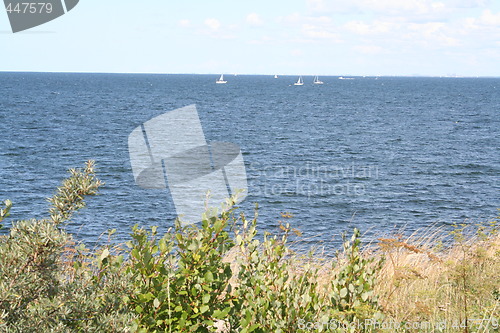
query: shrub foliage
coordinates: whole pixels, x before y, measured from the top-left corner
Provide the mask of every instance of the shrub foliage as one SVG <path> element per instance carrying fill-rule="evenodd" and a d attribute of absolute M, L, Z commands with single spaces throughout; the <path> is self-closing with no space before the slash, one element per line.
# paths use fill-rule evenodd
<path fill-rule="evenodd" d="M 268 233 L 257 237 L 257 214 L 250 220 L 234 211 L 234 199 L 228 199 L 226 211 L 219 216 L 204 215 L 200 225 L 182 226 L 180 221 L 163 235 L 159 235 L 156 226 L 146 229 L 137 225 L 133 227 L 130 240 L 124 246 L 107 244 L 92 250 L 77 242 L 64 230 L 74 213 L 85 205 L 85 196 L 96 195 L 102 183 L 95 175 L 93 162 L 89 161 L 83 169 L 73 169 L 49 201 L 51 205 L 46 219 L 13 222 L 6 236 L 0 236 L 0 331 L 11 332 L 234 332 L 247 333 L 329 331 L 370 332 L 379 330 L 374 326 L 351 325 L 368 320 L 382 322 L 398 311 L 379 303 L 377 291 L 384 296 L 385 290 L 377 288 L 378 278 L 387 272 L 382 255 L 368 257 L 361 252 L 360 232 L 356 228 L 351 238 L 344 236 L 343 252 L 335 260 L 320 264 L 313 254 L 298 256 L 289 248 L 290 225 L 280 225 L 281 231 L 273 235 Z M 471 284 L 467 271 L 454 266 L 450 274 L 460 289 Z M 0 210 L 0 222 L 8 217 L 12 203 L 6 200 Z M 491 293 L 498 295 L 497 288 Z"/>

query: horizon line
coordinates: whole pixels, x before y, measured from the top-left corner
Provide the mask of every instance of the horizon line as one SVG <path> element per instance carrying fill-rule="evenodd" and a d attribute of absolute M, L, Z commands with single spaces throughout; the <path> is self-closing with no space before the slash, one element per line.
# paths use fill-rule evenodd
<path fill-rule="evenodd" d="M 221 73 L 225 75 L 242 76 L 272 76 L 276 75 L 281 76 L 316 76 L 316 75 L 324 77 L 376 77 L 409 77 L 448 78 L 500 78 L 500 76 L 490 75 L 492 76 L 480 75 L 459 75 L 455 74 L 439 75 L 413 74 L 380 74 L 376 75 L 372 74 L 281 74 L 273 73 L 275 74 L 263 73 L 235 73 L 227 72 L 229 73 Z M 27 70 L 0 70 L 0 73 L 30 73 L 75 74 L 102 74 L 149 75 L 212 75 L 217 76 L 221 74 L 220 72 L 209 73 L 183 72 L 120 72 L 89 71 L 49 71 Z"/>

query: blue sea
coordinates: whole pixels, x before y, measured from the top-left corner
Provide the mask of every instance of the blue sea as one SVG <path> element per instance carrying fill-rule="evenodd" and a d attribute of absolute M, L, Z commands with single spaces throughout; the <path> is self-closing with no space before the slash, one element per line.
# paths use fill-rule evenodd
<path fill-rule="evenodd" d="M 132 225 L 171 227 L 176 216 L 173 201 L 168 191 L 144 189 L 135 184 L 128 149 L 128 137 L 135 128 L 154 117 L 191 104 L 196 105 L 207 141 L 221 141 L 237 144 L 242 152 L 248 180 L 248 195 L 238 209 L 251 217 L 258 202 L 260 230 L 276 231 L 284 212 L 293 215 L 285 220 L 301 231 L 310 243 L 338 244 L 342 232 L 358 227 L 367 239 L 404 229 L 406 233 L 434 225 L 448 227 L 455 223 L 475 223 L 496 218 L 500 205 L 500 78 L 359 77 L 340 79 L 336 76 L 322 77 L 323 85 L 312 85 L 313 77 L 304 76 L 304 86 L 294 86 L 297 76 L 226 75 L 227 84 L 214 84 L 219 75 L 79 74 L 73 73 L 4 73 L 0 75 L 0 200 L 10 199 L 14 205 L 6 225 L 15 220 L 46 217 L 48 208 L 46 200 L 65 177 L 69 168 L 80 167 L 89 159 L 96 160 L 99 177 L 106 183 L 97 197 L 88 198 L 88 207 L 79 212 L 67 228 L 77 239 L 95 245 L 100 235 L 110 229 L 117 229 L 116 241 L 125 241 Z"/>

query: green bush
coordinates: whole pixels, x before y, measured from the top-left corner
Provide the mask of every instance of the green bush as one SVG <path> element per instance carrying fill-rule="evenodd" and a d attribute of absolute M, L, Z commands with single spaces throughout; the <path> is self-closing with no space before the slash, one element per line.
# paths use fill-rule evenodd
<path fill-rule="evenodd" d="M 231 305 L 234 298 L 231 293 L 229 282 L 231 275 L 229 263 L 222 263 L 223 257 L 232 246 L 232 242 L 226 229 L 231 213 L 225 212 L 220 218 L 212 217 L 203 219 L 201 228 L 193 224 L 182 228 L 178 222 L 174 233 L 169 232 L 157 241 L 155 226 L 150 233 L 136 226 L 133 228 L 132 241 L 128 242 L 131 257 L 127 272 L 131 277 L 133 287 L 130 293 L 125 299 L 126 304 L 137 314 L 136 327 L 141 332 L 207 332 L 214 331 L 214 320 L 227 318 L 232 309 Z"/>
<path fill-rule="evenodd" d="M 331 301 L 334 307 L 338 312 L 337 317 L 347 322 L 357 321 L 362 322 L 368 319 L 383 320 L 383 315 L 379 310 L 378 297 L 374 293 L 377 275 L 382 267 L 383 261 L 379 259 L 375 264 L 375 258 L 367 259 L 361 256 L 360 249 L 360 233 L 358 229 L 354 229 L 354 233 L 349 241 L 344 233 L 343 237 L 344 241 L 343 245 L 346 264 L 337 272 L 335 278 L 331 284 L 332 288 Z"/>
<path fill-rule="evenodd" d="M 92 162 L 88 162 L 83 170 L 70 170 L 71 176 L 57 189 L 57 193 L 49 200 L 52 204 L 50 211 L 50 218 L 39 220 L 30 220 L 14 222 L 8 235 L 0 237 L 0 331 L 15 332 L 65 332 L 69 330 L 82 331 L 123 331 L 130 315 L 119 311 L 120 299 L 116 299 L 120 286 L 124 288 L 124 281 L 119 281 L 122 275 L 118 273 L 120 266 L 118 257 L 99 255 L 86 251 L 84 246 L 73 247 L 72 236 L 60 228 L 63 222 L 69 222 L 73 213 L 84 206 L 83 198 L 87 195 L 95 195 L 98 188 L 102 184 L 95 176 Z M 6 201 L 6 208 L 1 211 L 1 219 L 7 216 L 11 203 Z"/>
<path fill-rule="evenodd" d="M 95 175 L 93 162 L 89 162 L 83 170 L 70 170 L 70 174 L 50 200 L 51 206 L 48 219 L 13 222 L 8 235 L 0 237 L 0 331 L 13 332 L 264 332 L 286 332 L 331 331 L 325 324 L 332 318 L 347 322 L 380 316 L 377 298 L 373 291 L 380 264 L 360 255 L 359 231 L 355 230 L 352 239 L 344 243 L 344 260 L 339 260 L 337 267 L 329 269 L 325 277 L 330 283 L 320 283 L 320 272 L 312 253 L 307 258 L 300 258 L 292 252 L 288 244 L 290 225 L 280 225 L 282 231 L 276 235 L 266 234 L 261 238 L 257 237 L 257 215 L 251 220 L 233 213 L 234 200 L 229 198 L 226 211 L 219 216 L 204 215 L 201 225 L 182 226 L 178 220 L 173 230 L 159 236 L 155 226 L 148 230 L 135 225 L 126 249 L 108 244 L 92 250 L 74 241 L 64 228 L 77 210 L 85 206 L 84 196 L 95 195 L 102 184 Z M 0 212 L 0 222 L 8 216 L 11 203 L 7 200 Z M 109 232 L 110 239 L 115 230 Z"/>
<path fill-rule="evenodd" d="M 289 225 L 283 228 L 285 233 L 280 237 L 266 233 L 262 242 L 256 239 L 256 227 L 257 221 L 255 217 L 251 222 L 242 217 L 242 228 L 235 231 L 235 238 L 238 249 L 238 265 L 239 271 L 237 277 L 238 286 L 235 290 L 236 300 L 235 304 L 236 314 L 229 319 L 231 327 L 241 332 L 294 332 L 298 330 L 300 321 L 313 322 L 318 320 L 324 307 L 322 303 L 323 299 L 318 291 L 317 280 L 317 268 L 306 264 L 301 274 L 292 273 L 294 263 L 287 245 L 288 234 L 290 230 Z"/>

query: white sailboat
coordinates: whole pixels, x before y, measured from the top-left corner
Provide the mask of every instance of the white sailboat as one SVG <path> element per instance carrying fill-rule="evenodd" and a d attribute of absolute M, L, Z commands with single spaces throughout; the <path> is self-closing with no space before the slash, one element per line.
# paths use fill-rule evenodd
<path fill-rule="evenodd" d="M 223 74 L 221 74 L 220 78 L 215 82 L 218 84 L 224 84 L 228 82 L 224 80 Z"/>
<path fill-rule="evenodd" d="M 316 75 L 313 82 L 315 84 L 323 84 L 324 82 L 319 80 L 318 76 Z"/>
<path fill-rule="evenodd" d="M 298 81 L 295 83 L 293 84 L 296 86 L 302 86 L 304 84 L 302 78 L 302 76 L 299 76 Z"/>
<path fill-rule="evenodd" d="M 274 78 L 277 79 L 278 77 L 277 73 L 275 76 L 274 74 Z"/>

